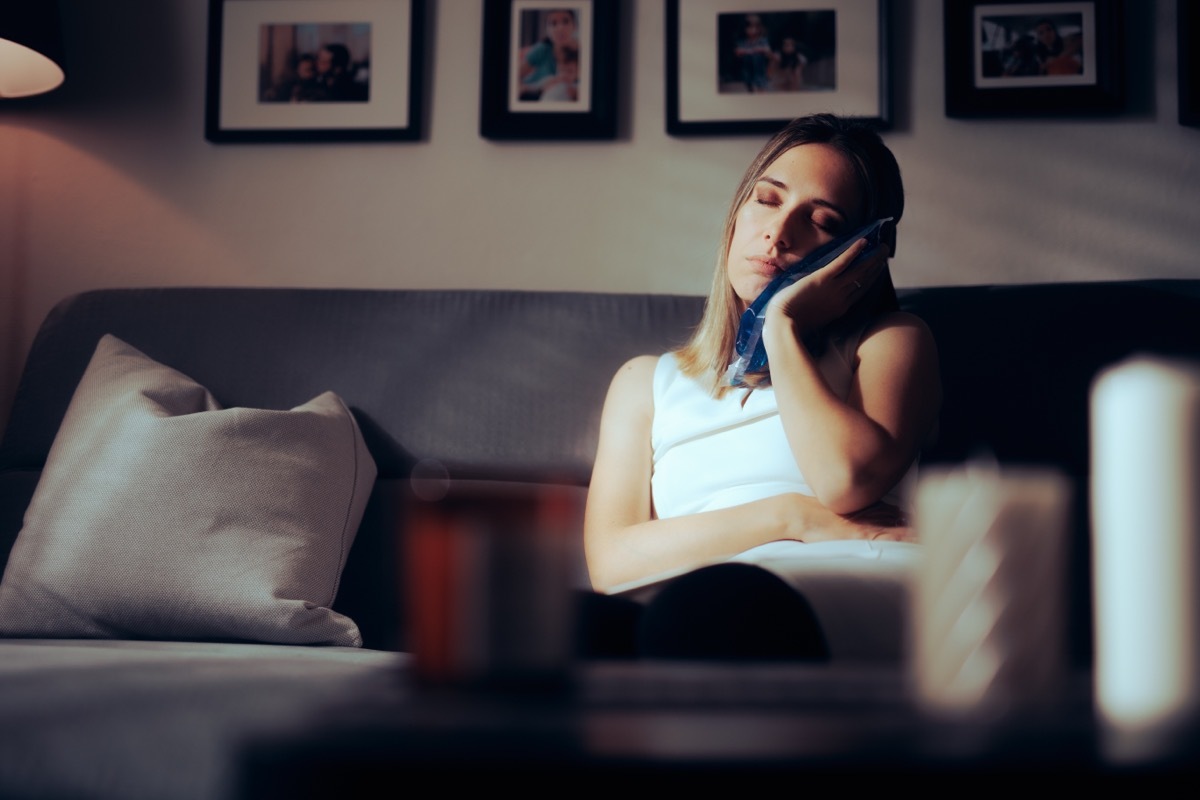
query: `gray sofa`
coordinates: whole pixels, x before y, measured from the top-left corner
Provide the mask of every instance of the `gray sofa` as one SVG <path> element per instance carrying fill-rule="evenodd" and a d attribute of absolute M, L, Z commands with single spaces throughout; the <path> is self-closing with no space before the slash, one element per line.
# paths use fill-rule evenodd
<path fill-rule="evenodd" d="M 102 335 L 115 336 L 201 383 L 226 407 L 289 409 L 329 389 L 343 397 L 379 471 L 332 606 L 358 624 L 365 647 L 319 647 L 255 642 L 13 638 L 0 640 L 0 796 L 8 798 L 219 798 L 239 795 L 241 746 L 262 731 L 306 725 L 333 705 L 368 698 L 407 664 L 403 551 L 394 535 L 405 515 L 410 472 L 418 462 L 438 462 L 451 478 L 560 483 L 581 500 L 587 483 L 604 392 L 617 366 L 635 354 L 660 352 L 683 340 L 702 309 L 698 297 L 536 292 L 170 288 L 95 291 L 66 299 L 50 313 L 31 348 L 0 449 L 0 558 L 8 557 L 77 384 Z M 921 457 L 926 464 L 959 462 L 983 449 L 1005 463 L 1053 464 L 1075 480 L 1077 515 L 1071 552 L 1072 652 L 1081 667 L 1090 661 L 1086 487 L 1088 459 L 1086 405 L 1090 381 L 1099 368 L 1138 351 L 1200 357 L 1200 280 L 1113 283 L 901 289 L 901 304 L 929 322 L 939 345 L 946 394 L 938 443 Z"/>

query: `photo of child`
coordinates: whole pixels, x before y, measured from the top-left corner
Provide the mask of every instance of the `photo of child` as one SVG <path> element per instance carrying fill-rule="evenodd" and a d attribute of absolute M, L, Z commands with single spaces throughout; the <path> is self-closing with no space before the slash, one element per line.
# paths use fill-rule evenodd
<path fill-rule="evenodd" d="M 718 14 L 718 59 L 717 91 L 722 94 L 827 91 L 836 90 L 836 10 L 763 12 Z"/>

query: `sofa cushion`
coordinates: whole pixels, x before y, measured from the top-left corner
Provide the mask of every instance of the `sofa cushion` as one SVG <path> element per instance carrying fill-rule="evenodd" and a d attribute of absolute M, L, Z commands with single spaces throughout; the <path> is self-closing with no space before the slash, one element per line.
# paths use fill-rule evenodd
<path fill-rule="evenodd" d="M 294 646 L 277 644 L 25 639 L 0 641 L 0 796 L 7 800 L 65 798 L 100 800 L 216 800 L 313 796 L 312 791 L 286 795 L 274 790 L 254 793 L 240 791 L 243 743 L 278 743 L 280 737 L 329 727 L 332 709 L 378 707 L 402 692 L 406 655 L 359 648 Z M 324 795 L 354 797 L 346 789 Z"/>
<path fill-rule="evenodd" d="M 204 387 L 110 335 L 101 339 L 67 410 L 0 584 L 0 636 L 245 641 L 291 644 L 362 645 L 359 631 L 352 619 L 331 610 L 345 561 L 377 473 L 351 411 L 330 391 L 292 410 L 223 409 Z"/>

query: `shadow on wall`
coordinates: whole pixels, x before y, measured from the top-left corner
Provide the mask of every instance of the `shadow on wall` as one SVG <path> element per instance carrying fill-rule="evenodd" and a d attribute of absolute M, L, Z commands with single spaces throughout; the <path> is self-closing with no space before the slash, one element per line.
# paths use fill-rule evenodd
<path fill-rule="evenodd" d="M 61 104 L 70 114 L 81 113 L 91 117 L 107 115 L 126 117 L 146 114 L 158 119 L 185 119 L 203 111 L 193 108 L 183 87 L 187 74 L 206 62 L 206 52 L 188 46 L 207 38 L 180 40 L 180 32 L 193 29 L 198 21 L 207 31 L 207 4 L 167 2 L 160 0 L 105 0 L 104 4 L 83 0 L 62 0 L 63 36 L 68 62 L 69 78 L 56 94 L 56 105 Z M 185 7 L 190 18 L 184 19 Z"/>

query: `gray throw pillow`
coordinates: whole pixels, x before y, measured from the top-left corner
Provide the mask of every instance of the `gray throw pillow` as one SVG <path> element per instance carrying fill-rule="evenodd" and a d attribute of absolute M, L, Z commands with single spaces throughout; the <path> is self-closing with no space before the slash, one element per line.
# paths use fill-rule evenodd
<path fill-rule="evenodd" d="M 290 411 L 222 407 L 204 387 L 108 334 L 101 341 L 75 393 L 56 438 L 0 584 L 0 637 L 97 638 L 243 641 L 361 646 L 361 634 L 353 621 L 331 609 L 342 571 L 377 472 L 352 414 L 338 396 L 329 391 Z"/>

